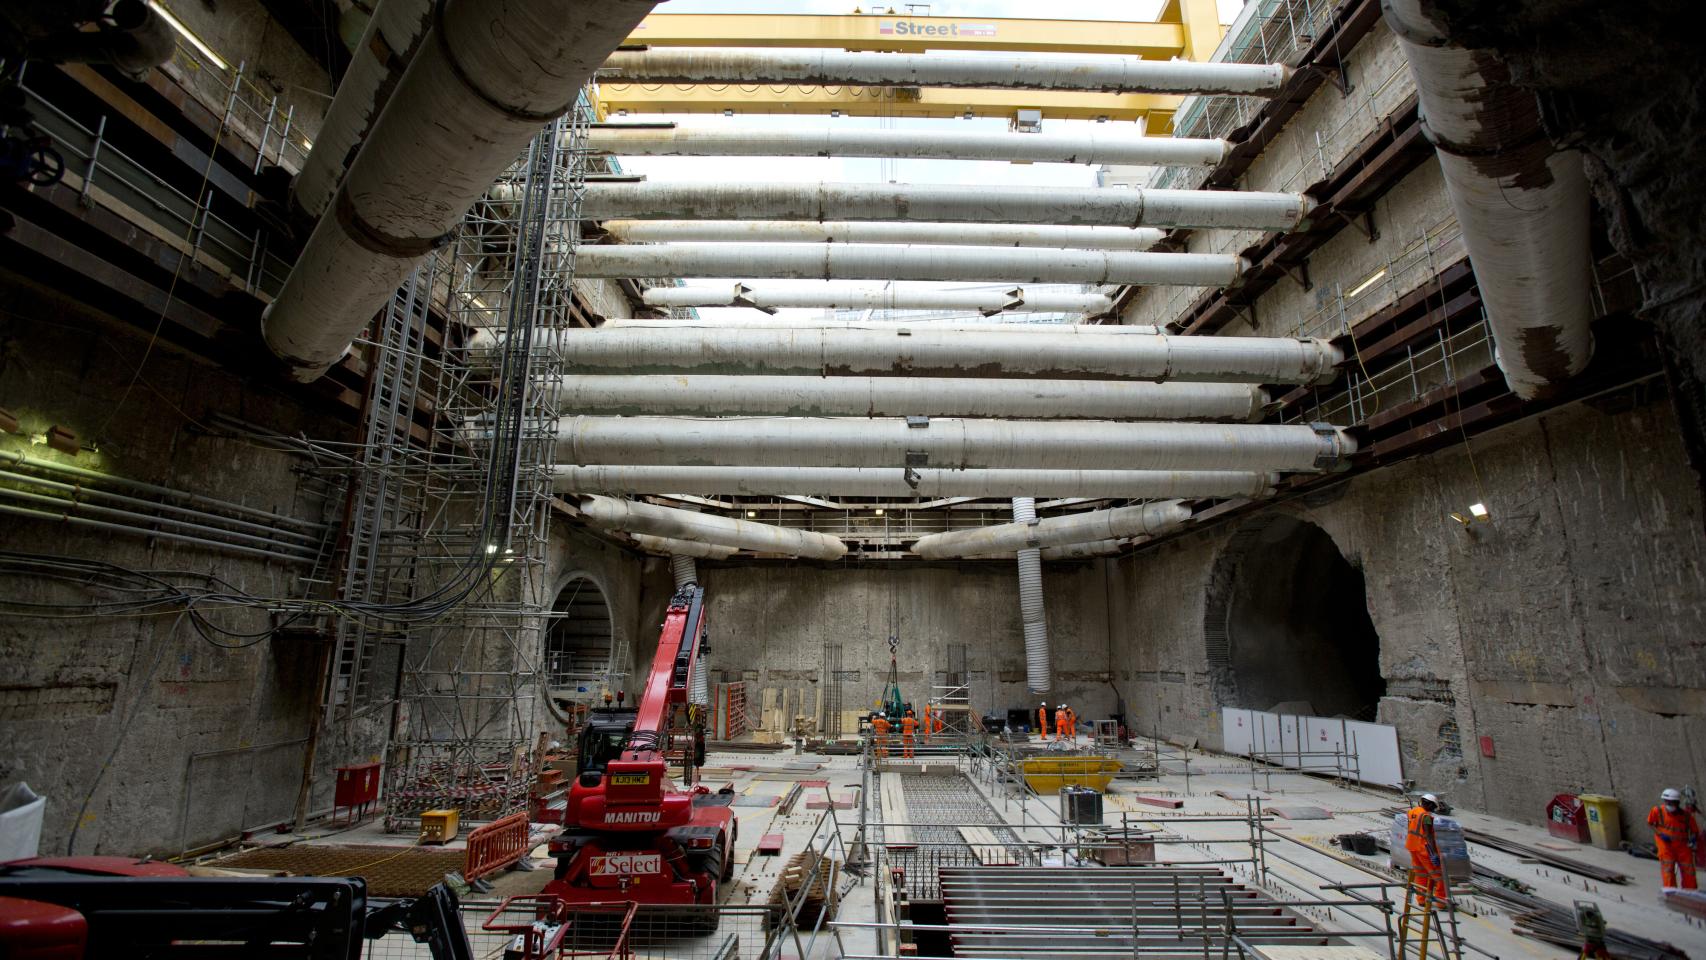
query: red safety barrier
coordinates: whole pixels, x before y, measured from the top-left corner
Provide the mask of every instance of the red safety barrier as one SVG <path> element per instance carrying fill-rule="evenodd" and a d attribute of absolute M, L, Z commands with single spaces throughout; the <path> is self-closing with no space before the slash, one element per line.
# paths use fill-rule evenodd
<path fill-rule="evenodd" d="M 469 834 L 463 875 L 465 880 L 470 882 L 516 862 L 527 852 L 530 827 L 528 813 L 522 811 L 504 817 L 476 829 Z"/>

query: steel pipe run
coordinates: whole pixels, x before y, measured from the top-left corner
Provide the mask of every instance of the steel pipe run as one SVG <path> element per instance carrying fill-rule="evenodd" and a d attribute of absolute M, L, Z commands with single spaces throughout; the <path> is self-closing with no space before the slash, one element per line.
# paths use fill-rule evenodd
<path fill-rule="evenodd" d="M 1296 229 L 1312 204 L 1303 194 L 1265 192 L 974 185 L 843 183 L 610 182 L 588 184 L 580 215 L 591 220 L 640 219 L 920 221 L 1254 229 L 1281 231 Z"/>
<path fill-rule="evenodd" d="M 556 382 L 554 394 L 557 407 L 590 415 L 673 415 L 694 416 L 1013 417 L 1031 419 L 1175 420 L 1229 420 L 1251 422 L 1260 416 L 1268 394 L 1252 384 L 1173 383 L 1103 380 L 1081 381 L 1012 381 L 959 378 L 890 377 L 820 377 L 617 375 L 613 376 L 565 376 Z"/>
<path fill-rule="evenodd" d="M 1317 383 L 1331 380 L 1344 354 L 1326 341 L 1282 338 L 1114 335 L 1030 331 L 969 336 L 914 327 L 889 331 L 828 328 L 780 329 L 630 328 L 559 331 L 552 336 L 568 373 L 636 375 L 645 373 L 819 376 L 890 376 L 1070 379 L 1122 379 L 1268 383 Z"/>
<path fill-rule="evenodd" d="M 889 419 L 566 417 L 558 423 L 557 463 L 681 466 L 900 467 L 951 469 L 1174 470 L 1316 471 L 1339 466 L 1357 447 L 1343 429 L 1321 425 L 1136 423 L 951 419 Z"/>
<path fill-rule="evenodd" d="M 725 559 L 738 551 L 736 547 L 688 541 L 637 533 L 630 533 L 626 535 L 638 546 L 649 553 L 670 557 L 672 561 L 672 576 L 675 569 L 673 562 L 676 557 L 708 559 Z"/>
<path fill-rule="evenodd" d="M 1040 551 L 1033 546 L 1017 551 L 1020 612 L 1026 662 L 1027 690 L 1032 693 L 1046 693 L 1052 688 L 1052 671 L 1049 641 L 1047 633 L 1046 612 L 1042 588 Z M 1011 500 L 1014 523 L 1010 526 L 1028 526 L 1036 523 L 1035 500 L 1031 497 L 1016 497 Z"/>
<path fill-rule="evenodd" d="M 846 545 L 837 538 L 807 530 L 795 529 L 637 502 L 592 495 L 581 497 L 580 509 L 583 517 L 594 526 L 627 532 L 741 548 L 758 552 L 786 554 L 808 559 L 833 560 L 842 558 L 847 552 Z"/>
<path fill-rule="evenodd" d="M 737 316 L 712 319 L 702 317 L 636 318 L 611 318 L 601 325 L 600 329 L 643 328 L 694 328 L 710 330 L 744 328 L 797 330 L 819 328 L 888 331 L 904 328 L 934 332 L 950 332 L 961 336 L 997 333 L 1062 333 L 1087 335 L 1118 334 L 1154 336 L 1161 328 L 1151 325 L 1095 324 L 1046 321 L 1023 321 L 980 323 L 948 319 L 838 320 L 819 317 L 794 318 Z M 472 345 L 486 344 L 485 350 L 497 341 L 490 333 L 475 333 Z"/>
<path fill-rule="evenodd" d="M 1047 162 L 1098 165 L 1180 166 L 1213 167 L 1226 156 L 1230 145 L 1224 140 L 1146 136 L 1131 127 L 1098 126 L 1069 134 L 827 127 L 799 130 L 600 124 L 591 127 L 586 142 L 591 153 L 621 156 L 676 156 L 865 157 L 907 159 L 946 159 L 1030 163 Z"/>
<path fill-rule="evenodd" d="M 1166 501 L 1136 506 L 1051 517 L 1030 522 L 1018 521 L 1013 523 L 928 535 L 919 539 L 911 548 L 913 553 L 931 559 L 1018 553 L 1025 550 L 1164 533 L 1178 528 L 1191 518 L 1191 509 L 1176 501 Z"/>
<path fill-rule="evenodd" d="M 1152 228 L 906 222 L 884 223 L 872 222 L 664 220 L 609 220 L 600 225 L 610 236 L 624 243 L 723 242 L 909 244 L 1143 251 L 1158 242 L 1166 232 Z"/>
<path fill-rule="evenodd" d="M 1504 61 L 1492 51 L 1465 48 L 1451 41 L 1432 0 L 1385 0 L 1385 21 L 1396 35 L 1414 76 L 1425 133 L 1435 146 L 1450 198 L 1486 309 L 1499 363 L 1512 390 L 1524 399 L 1543 398 L 1585 369 L 1593 353 L 1589 190 L 1578 151 L 1555 149 L 1546 134 L 1534 94 L 1515 85 Z"/>
<path fill-rule="evenodd" d="M 1102 294 L 1030 291 L 1017 287 L 1003 291 L 937 289 L 905 286 L 880 289 L 856 284 L 825 283 L 811 289 L 761 286 L 755 287 L 739 282 L 730 287 L 653 287 L 641 292 L 646 305 L 661 307 L 746 307 L 769 311 L 786 308 L 959 310 L 976 311 L 986 316 L 1004 313 L 1081 313 L 1093 316 L 1112 312 L 1112 299 Z M 751 270 L 743 270 L 740 275 L 749 275 Z"/>
<path fill-rule="evenodd" d="M 599 74 L 606 82 L 697 84 L 705 83 L 988 88 L 1166 94 L 1276 95 L 1293 71 L 1283 64 L 1202 63 L 1180 60 L 1163 61 L 1117 56 L 971 56 L 938 52 L 919 54 L 800 50 L 657 48 L 614 53 Z"/>
<path fill-rule="evenodd" d="M 542 124 L 569 111 L 592 72 L 654 6 L 654 0 L 615 0 L 594 4 L 565 0 L 444 0 L 433 7 L 435 20 L 343 179 L 328 216 L 323 215 L 261 324 L 266 345 L 300 381 L 313 381 L 338 360 L 411 269 L 442 242 L 505 166 L 513 162 Z"/>
<path fill-rule="evenodd" d="M 1257 498 L 1271 495 L 1276 475 L 1257 471 L 1188 471 L 1015 469 L 853 468 L 773 466 L 706 467 L 702 466 L 560 465 L 553 468 L 553 489 L 562 494 L 596 493 L 609 495 L 676 494 L 770 496 L 802 495 L 897 498 L 1009 497 L 1022 490 L 1049 497 L 1107 497 L 1137 499 L 1180 497 L 1207 498 Z"/>
<path fill-rule="evenodd" d="M 372 14 L 336 88 L 336 92 L 301 169 L 290 185 L 290 199 L 307 217 L 319 217 L 330 204 L 347 169 L 350 151 L 365 139 L 396 86 L 428 28 L 434 4 L 428 0 L 381 0 Z"/>
<path fill-rule="evenodd" d="M 1238 255 L 1015 248 L 1008 247 L 830 243 L 826 244 L 713 242 L 581 247 L 574 260 L 577 279 L 729 277 L 760 267 L 772 279 L 850 279 L 920 281 L 974 281 L 1225 287 L 1234 281 L 1246 265 Z"/>

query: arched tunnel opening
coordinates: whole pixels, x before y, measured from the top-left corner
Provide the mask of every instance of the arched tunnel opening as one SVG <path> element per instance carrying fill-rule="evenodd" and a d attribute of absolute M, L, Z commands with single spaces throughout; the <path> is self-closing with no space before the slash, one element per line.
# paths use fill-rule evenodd
<path fill-rule="evenodd" d="M 1379 664 L 1379 639 L 1368 612 L 1364 578 L 1319 526 L 1280 514 L 1253 523 L 1235 535 L 1223 559 L 1236 562 L 1236 572 L 1221 596 L 1208 598 L 1224 605 L 1225 650 L 1223 664 L 1236 706 L 1282 712 L 1372 720 L 1385 687 Z"/>
<path fill-rule="evenodd" d="M 571 579 L 562 587 L 554 604 L 546 638 L 547 677 L 552 699 L 561 702 L 590 702 L 599 696 L 610 671 L 614 637 L 611 609 L 600 587 L 589 578 L 578 576 Z"/>

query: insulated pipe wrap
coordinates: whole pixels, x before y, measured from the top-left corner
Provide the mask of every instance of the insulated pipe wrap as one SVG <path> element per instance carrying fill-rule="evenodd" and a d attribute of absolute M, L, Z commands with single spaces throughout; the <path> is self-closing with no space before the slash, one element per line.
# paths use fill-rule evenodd
<path fill-rule="evenodd" d="M 1268 395 L 1257 385 L 1103 380 L 1066 381 L 904 377 L 781 377 L 757 376 L 637 375 L 633 376 L 566 376 L 555 382 L 554 398 L 558 407 L 592 415 L 943 417 L 1012 417 L 1034 419 L 1177 420 L 1223 420 L 1252 422 L 1259 417 Z"/>
<path fill-rule="evenodd" d="M 1275 95 L 1292 72 L 1282 64 L 1207 63 L 1105 55 L 1071 57 L 1047 55 L 1025 57 L 1006 55 L 971 56 L 940 52 L 926 54 L 865 52 L 675 48 L 615 52 L 605 64 L 607 83 L 702 83 L 950 87 L 1174 94 Z"/>
<path fill-rule="evenodd" d="M 1177 497 L 1254 498 L 1269 496 L 1277 478 L 1271 473 L 1244 471 L 1059 470 L 1055 469 L 963 470 L 884 468 L 810 468 L 790 466 L 642 466 L 604 465 L 553 467 L 553 487 L 558 493 L 621 495 L 646 494 L 728 494 L 754 496 L 801 495 L 891 497 L 1009 497 L 1022 490 L 1053 497 L 1110 497 L 1140 499 Z M 650 545 L 651 537 L 632 536 L 653 553 L 684 552 L 680 541 L 663 546 Z"/>
<path fill-rule="evenodd" d="M 589 279 L 712 278 L 736 275 L 761 262 L 769 278 L 784 279 L 1019 282 L 1142 285 L 1224 286 L 1236 280 L 1245 265 L 1238 255 L 935 245 L 922 244 L 685 242 L 668 244 L 591 246 L 578 251 L 575 276 Z"/>
<path fill-rule="evenodd" d="M 854 220 L 1050 224 L 1134 227 L 1238 228 L 1283 231 L 1297 228 L 1311 204 L 1302 194 L 1267 192 L 972 185 L 842 183 L 676 183 L 651 181 L 636 183 L 588 183 L 580 214 L 586 219 L 711 220 Z"/>
<path fill-rule="evenodd" d="M 343 74 L 337 83 L 336 94 L 313 141 L 314 145 L 290 186 L 290 198 L 307 216 L 318 217 L 328 208 L 346 171 L 348 153 L 366 137 L 402 75 L 430 21 L 431 0 L 384 0 L 375 8 Z"/>
<path fill-rule="evenodd" d="M 816 317 L 795 318 L 735 316 L 712 319 L 701 317 L 636 318 L 610 318 L 598 329 L 643 328 L 697 328 L 709 330 L 737 328 L 794 329 L 819 328 L 893 331 L 902 327 L 934 332 L 950 332 L 962 335 L 1000 333 L 1059 333 L 1077 335 L 1127 334 L 1156 335 L 1161 329 L 1153 325 L 1092 324 L 1048 321 L 1023 321 L 979 323 L 955 320 L 839 320 Z M 477 350 L 489 350 L 496 338 L 483 331 L 477 333 L 469 345 Z"/>
<path fill-rule="evenodd" d="M 571 109 L 583 84 L 654 6 L 654 0 L 609 0 L 596 4 L 567 0 L 443 0 L 435 9 L 436 18 L 346 174 L 327 215 L 321 217 L 279 294 L 263 315 L 262 330 L 267 347 L 302 381 L 313 381 L 333 365 L 415 265 L 440 244 L 501 170 L 514 161 L 543 123 Z"/>
<path fill-rule="evenodd" d="M 1213 167 L 1225 157 L 1230 146 L 1223 140 L 1149 136 L 1108 131 L 1101 127 L 1070 133 L 1009 133 L 855 129 L 844 127 L 790 130 L 708 127 L 630 127 L 603 125 L 591 128 L 588 141 L 591 152 L 619 156 L 801 156 L 979 160 L 988 161 Z"/>
<path fill-rule="evenodd" d="M 698 582 L 694 557 L 685 555 L 672 555 L 670 559 L 671 570 L 675 586 L 678 590 Z"/>
<path fill-rule="evenodd" d="M 1098 421 L 1056 421 L 933 419 L 921 424 L 892 419 L 739 418 L 573 417 L 559 421 L 556 459 L 559 464 L 613 464 L 679 466 L 857 467 L 983 469 L 1320 471 L 1337 465 L 1357 449 L 1354 440 L 1340 428 L 1268 424 L 1126 423 Z"/>
<path fill-rule="evenodd" d="M 822 222 L 818 221 L 608 220 L 601 225 L 607 234 L 624 243 L 676 243 L 681 242 L 917 244 L 986 247 L 1021 247 L 1123 251 L 1144 251 L 1164 237 L 1166 232 L 1153 228 L 905 222 L 886 223 L 858 221 Z"/>
<path fill-rule="evenodd" d="M 738 548 L 727 546 L 661 537 L 638 533 L 629 533 L 628 537 L 643 550 L 652 554 L 669 557 L 681 556 L 708 559 L 724 559 L 734 554 Z M 584 491 L 588 492 L 605 492 L 603 491 Z"/>
<path fill-rule="evenodd" d="M 1122 539 L 1137 536 L 1152 536 L 1176 529 L 1190 519 L 1191 511 L 1177 500 L 1051 517 L 1039 521 L 1025 522 L 1017 519 L 1012 523 L 929 535 L 919 539 L 911 549 L 916 555 L 932 559 L 987 556 L 1018 553 L 1025 550 Z"/>
<path fill-rule="evenodd" d="M 643 290 L 642 297 L 646 305 L 668 307 L 744 306 L 758 308 L 904 309 L 977 311 L 984 314 L 1052 312 L 1103 315 L 1113 310 L 1112 300 L 1104 295 L 1040 291 L 1033 293 L 1017 287 L 1009 291 L 945 290 L 916 285 L 900 285 L 878 289 L 861 284 L 825 283 L 806 288 L 754 286 L 742 283 L 729 287 L 654 287 Z"/>
<path fill-rule="evenodd" d="M 1589 190 L 1579 152 L 1556 149 L 1545 132 L 1535 95 L 1513 83 L 1506 63 L 1492 51 L 1469 49 L 1451 42 L 1432 0 L 1385 0 L 1385 19 L 1399 40 L 1414 77 L 1425 134 L 1435 145 L 1450 200 L 1486 307 L 1499 364 L 1513 392 L 1525 399 L 1545 398 L 1586 368 L 1593 353 Z"/>
<path fill-rule="evenodd" d="M 837 538 L 814 532 L 600 496 L 586 496 L 581 499 L 580 513 L 592 525 L 613 530 L 737 547 L 758 552 L 779 553 L 817 560 L 841 559 L 847 552 L 845 544 Z"/>
<path fill-rule="evenodd" d="M 1041 562 L 1039 550 L 1033 547 L 1018 550 L 1017 559 L 1021 620 L 1025 646 L 1028 691 L 1032 693 L 1046 693 L 1052 688 L 1052 670 L 1041 578 Z M 1036 521 L 1034 497 L 1017 497 L 1012 499 L 1012 510 L 1015 526 L 1028 526 Z"/>

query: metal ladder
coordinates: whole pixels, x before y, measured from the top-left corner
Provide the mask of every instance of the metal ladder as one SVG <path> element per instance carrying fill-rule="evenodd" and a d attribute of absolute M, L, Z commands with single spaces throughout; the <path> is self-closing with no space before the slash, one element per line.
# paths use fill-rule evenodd
<path fill-rule="evenodd" d="M 346 602 L 393 603 L 405 600 L 410 588 L 404 544 L 406 531 L 419 520 L 420 505 L 407 503 L 406 486 L 397 475 L 407 459 L 420 380 L 426 318 L 437 258 L 428 258 L 397 291 L 380 321 L 367 397 L 363 439 L 346 525 L 345 561 L 338 596 Z M 339 618 L 325 703 L 329 720 L 338 715 L 348 722 L 370 698 L 372 660 L 383 630 L 367 620 Z"/>
<path fill-rule="evenodd" d="M 1430 891 L 1417 885 L 1418 871 L 1413 867 L 1406 871 L 1405 901 L 1399 919 L 1395 957 L 1399 960 L 1412 956 L 1409 951 L 1413 948 L 1416 960 L 1426 960 L 1431 944 L 1437 943 L 1440 955 L 1448 960 L 1461 960 L 1461 941 L 1458 934 L 1455 910 L 1448 881 L 1444 884 L 1445 896 L 1437 899 Z M 1445 867 L 1442 862 L 1441 875 L 1443 879 Z"/>

